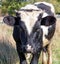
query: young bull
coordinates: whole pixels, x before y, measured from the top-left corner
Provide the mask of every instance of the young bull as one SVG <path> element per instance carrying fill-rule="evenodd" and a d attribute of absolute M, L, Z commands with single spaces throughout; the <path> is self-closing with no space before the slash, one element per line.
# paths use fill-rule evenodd
<path fill-rule="evenodd" d="M 43 50 L 43 56 L 44 56 L 43 60 L 44 62 L 42 63 L 44 64 L 44 63 L 47 64 L 45 61 L 47 59 L 44 59 L 45 58 L 45 54 L 48 49 L 49 53 L 48 52 L 49 56 L 49 63 L 48 64 L 49 64 L 51 59 L 50 54 L 50 49 L 49 51 L 50 48 L 50 43 L 49 43 L 55 31 L 56 17 L 55 19 L 54 15 L 50 15 L 45 12 L 45 10 L 43 13 L 43 9 L 40 8 L 36 5 L 38 4 L 33 4 L 35 5 L 28 5 L 20 9 L 20 11 L 17 11 L 16 16 L 17 17 L 12 16 L 8 16 L 4 17 L 3 21 L 5 21 L 3 22 L 11 26 L 14 26 L 13 35 L 13 37 L 16 42 L 17 51 L 20 59 L 20 64 L 27 64 L 25 56 L 25 53 L 32 53 L 33 56 L 31 60 L 30 64 L 38 64 L 38 61 L 41 50 Z"/>
<path fill-rule="evenodd" d="M 42 49 L 42 43 L 43 45 L 42 41 L 42 37 L 43 33 L 41 27 L 40 26 L 42 18 L 42 10 L 38 9 L 35 5 L 29 5 L 25 8 L 29 7 L 28 8 L 30 7 L 30 9 L 22 9 L 16 13 L 16 17 L 12 16 L 8 16 L 4 17 L 3 21 L 5 21 L 3 22 L 11 26 L 14 26 L 13 35 L 13 37 L 16 43 L 17 50 L 20 60 L 20 64 L 27 64 L 25 56 L 25 53 L 32 53 L 33 56 L 31 61 L 30 64 L 38 64 L 38 61 L 40 53 Z"/>

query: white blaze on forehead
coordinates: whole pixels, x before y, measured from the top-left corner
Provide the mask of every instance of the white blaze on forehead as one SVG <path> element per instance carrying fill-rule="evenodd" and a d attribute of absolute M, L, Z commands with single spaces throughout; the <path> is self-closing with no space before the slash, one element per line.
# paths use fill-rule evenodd
<path fill-rule="evenodd" d="M 37 10 L 32 11 L 28 12 L 30 11 L 26 11 L 22 10 L 24 11 L 19 11 L 21 19 L 21 21 L 23 21 L 24 22 L 29 34 L 30 34 L 36 21 L 38 20 L 38 16 L 42 13 L 42 10 L 36 11 Z M 33 8 L 37 9 L 39 8 L 36 8 L 36 6 L 32 7 L 31 10 L 32 8 L 35 9 Z M 27 6 L 27 10 L 30 10 L 28 8 L 30 7 Z M 33 6 L 32 4 L 31 6 Z"/>
<path fill-rule="evenodd" d="M 35 23 L 38 19 L 39 13 L 35 13 L 35 15 L 33 11 L 32 13 L 30 12 L 23 12 L 21 15 L 21 19 L 25 24 L 29 34 L 30 34 Z"/>

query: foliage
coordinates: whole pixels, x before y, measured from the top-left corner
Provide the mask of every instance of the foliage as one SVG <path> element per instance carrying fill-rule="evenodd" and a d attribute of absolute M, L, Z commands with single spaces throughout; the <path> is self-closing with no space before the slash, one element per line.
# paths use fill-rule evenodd
<path fill-rule="evenodd" d="M 60 2 L 57 0 L 53 0 L 55 1 L 50 0 L 50 4 L 51 3 L 54 5 L 56 13 L 59 14 L 60 14 Z"/>
<path fill-rule="evenodd" d="M 27 2 L 19 2 L 21 1 L 17 2 L 19 1 L 9 0 L 4 1 L 6 2 L 2 2 L 2 13 L 4 14 L 9 13 L 10 14 L 14 14 L 14 10 L 18 10 L 19 9 L 23 6 L 25 6 L 25 4 L 29 3 Z"/>
<path fill-rule="evenodd" d="M 23 6 L 24 6 L 29 3 L 33 3 L 39 1 L 43 1 L 43 0 L 2 0 L 2 7 L 1 7 L 3 15 L 9 13 L 10 14 L 14 14 L 14 10 L 16 9 L 17 10 L 21 8 Z M 52 3 L 55 7 L 56 13 L 60 13 L 60 6 L 59 3 L 60 5 L 60 0 L 53 0 L 55 1 L 49 0 L 44 0 L 44 1 L 48 2 Z"/>

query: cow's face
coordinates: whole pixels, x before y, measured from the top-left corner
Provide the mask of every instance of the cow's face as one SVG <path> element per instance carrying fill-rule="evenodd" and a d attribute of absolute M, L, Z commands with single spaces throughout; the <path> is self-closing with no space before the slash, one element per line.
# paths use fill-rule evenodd
<path fill-rule="evenodd" d="M 42 31 L 40 27 L 40 25 L 43 13 L 42 15 L 41 11 L 36 12 L 38 11 L 26 11 L 28 12 L 21 11 L 20 14 L 21 22 L 23 22 L 24 26 L 22 26 L 23 28 L 26 27 L 25 30 L 28 32 L 24 32 L 28 34 L 25 35 L 27 38 L 26 45 L 26 50 L 29 52 L 35 53 L 40 52 L 40 51 L 42 47 Z M 22 34 L 21 37 L 22 38 L 21 41 L 23 39 Z M 26 38 L 24 38 L 25 39 L 26 41 Z M 22 25 L 22 24 L 21 23 L 21 25 Z M 26 36 L 26 35 L 27 35 L 28 36 Z"/>
<path fill-rule="evenodd" d="M 26 11 L 18 11 L 20 15 L 19 18 L 20 16 L 22 23 L 23 21 L 27 29 L 29 35 L 30 33 L 31 35 L 31 33 L 36 22 L 41 20 L 42 15 L 42 11 L 40 10 L 37 11 L 33 10 L 35 11 L 32 10 L 28 11 L 30 10 Z M 39 18 L 39 19 L 38 20 L 38 18 Z"/>
<path fill-rule="evenodd" d="M 31 51 L 32 50 L 32 53 L 35 48 L 35 52 L 37 48 L 40 48 L 41 47 L 41 44 L 40 43 L 42 41 L 42 34 L 41 34 L 42 32 L 41 32 L 40 23 L 41 23 L 42 13 L 40 13 L 39 11 L 36 13 L 36 11 L 31 13 L 30 11 L 29 12 L 21 12 L 21 13 L 16 15 L 16 17 L 13 16 L 6 16 L 6 17 L 4 17 L 4 19 L 3 19 L 4 23 L 5 23 L 11 26 L 14 26 L 13 37 L 14 37 L 15 41 L 17 40 L 17 41 L 20 41 L 22 43 L 20 44 L 22 48 L 27 48 L 27 51 Z M 16 27 L 16 26 L 19 26 L 19 27 Z M 37 45 L 37 46 L 36 45 Z M 36 47 L 35 46 L 36 46 Z M 30 48 L 29 48 L 30 47 Z"/>

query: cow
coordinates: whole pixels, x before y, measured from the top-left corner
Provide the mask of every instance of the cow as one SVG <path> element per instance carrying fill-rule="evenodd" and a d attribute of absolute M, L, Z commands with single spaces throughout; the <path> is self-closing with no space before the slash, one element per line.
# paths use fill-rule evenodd
<path fill-rule="evenodd" d="M 9 15 L 4 17 L 3 22 L 6 23 L 6 24 L 14 27 L 13 32 L 13 37 L 16 43 L 16 46 L 18 54 L 20 60 L 20 64 L 27 64 L 26 58 L 25 55 L 27 53 L 31 53 L 32 54 L 32 58 L 30 62 L 30 64 L 38 64 L 38 61 L 41 51 L 43 51 L 43 54 L 44 58 L 45 58 L 45 54 L 48 50 L 49 54 L 48 52 L 49 57 L 48 60 L 49 58 L 49 63 L 48 64 L 52 64 L 50 62 L 51 59 L 50 54 L 50 43 L 51 39 L 53 36 L 55 31 L 56 19 L 54 15 L 55 14 L 51 12 L 50 15 L 49 15 L 44 8 L 44 11 L 41 7 L 37 6 L 41 4 L 37 3 L 39 4 L 35 3 L 33 4 L 29 4 L 24 7 L 23 6 L 20 10 L 16 11 L 14 12 L 16 12 L 16 16 L 11 16 Z M 45 61 L 46 59 L 43 59 L 43 64 L 47 64 Z M 48 11 L 50 12 L 50 8 Z M 46 5 L 49 7 L 51 6 Z M 43 1 L 42 3 L 44 4 Z M 43 7 L 45 8 L 44 5 Z"/>

